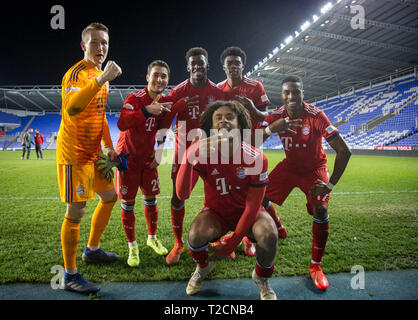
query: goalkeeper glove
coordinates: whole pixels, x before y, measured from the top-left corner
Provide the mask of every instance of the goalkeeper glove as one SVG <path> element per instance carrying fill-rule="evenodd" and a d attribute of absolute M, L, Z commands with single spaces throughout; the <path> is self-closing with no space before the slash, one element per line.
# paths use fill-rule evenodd
<path fill-rule="evenodd" d="M 128 163 L 127 158 L 129 154 L 122 153 L 118 155 L 118 161 L 113 161 L 106 155 L 102 153 L 98 156 L 102 159 L 100 159 L 95 162 L 95 164 L 97 168 L 101 173 L 101 179 L 107 178 L 106 179 L 111 182 L 114 177 L 113 167 L 117 167 L 119 171 L 126 171 L 128 168 Z"/>

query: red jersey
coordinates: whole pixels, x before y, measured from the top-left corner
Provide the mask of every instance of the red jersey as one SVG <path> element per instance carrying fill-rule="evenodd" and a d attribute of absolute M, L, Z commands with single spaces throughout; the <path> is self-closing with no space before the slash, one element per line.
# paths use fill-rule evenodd
<path fill-rule="evenodd" d="M 329 141 L 339 134 L 338 129 L 331 124 L 325 113 L 314 106 L 304 102 L 302 114 L 299 118 L 302 119 L 302 128 L 292 128 L 298 133 L 294 134 L 289 132 L 278 132 L 283 145 L 286 156 L 284 160 L 290 169 L 295 171 L 302 172 L 312 171 L 321 167 L 326 167 L 327 158 L 322 146 L 322 137 Z M 278 119 L 289 117 L 284 105 L 274 111 L 263 121 L 263 126 L 267 126 Z"/>
<path fill-rule="evenodd" d="M 119 137 L 116 148 L 117 153 L 123 152 L 128 153 L 133 157 L 145 163 L 152 161 L 154 153 L 155 139 L 157 132 L 160 128 L 160 124 L 165 115 L 164 112 L 159 115 L 153 115 L 147 112 L 145 107 L 151 104 L 153 100 L 150 96 L 147 88 L 144 88 L 128 95 L 125 101 L 117 124 L 120 131 Z M 168 100 L 167 96 L 162 95 L 158 102 L 167 102 Z"/>
<path fill-rule="evenodd" d="M 35 133 L 34 138 L 36 146 L 37 145 L 42 145 L 44 143 L 44 139 L 43 135 L 39 133 Z"/>
<path fill-rule="evenodd" d="M 177 193 L 180 199 L 187 199 L 190 195 L 199 175 L 203 179 L 205 196 L 204 206 L 213 210 L 225 220 L 231 226 L 235 226 L 234 234 L 228 243 L 229 249 L 233 250 L 247 233 L 249 229 L 255 221 L 262 206 L 261 205 L 269 181 L 268 174 L 268 161 L 264 154 L 256 148 L 244 142 L 242 142 L 240 147 L 231 158 L 225 158 L 218 152 L 214 157 L 219 161 L 214 161 L 213 154 L 210 158 L 204 157 L 199 157 L 198 141 L 188 149 L 186 156 L 188 160 L 182 161 L 176 183 L 177 189 Z M 190 158 L 190 153 L 196 156 Z"/>
<path fill-rule="evenodd" d="M 225 100 L 225 95 L 220 88 L 216 86 L 217 85 L 208 79 L 206 86 L 200 89 L 196 88 L 190 83 L 190 79 L 188 79 L 171 89 L 169 96 L 170 100 L 175 102 L 183 98 L 187 97 L 191 98 L 197 95 L 199 103 L 193 106 L 186 107 L 179 111 L 177 115 L 176 125 L 177 127 L 176 144 L 176 148 L 184 148 L 182 150 L 186 150 L 193 141 L 187 141 L 187 134 L 194 129 L 200 128 L 200 117 L 210 103 L 219 100 Z"/>
<path fill-rule="evenodd" d="M 228 159 L 222 159 L 221 155 L 218 156 L 219 164 L 203 164 L 199 162 L 194 165 L 192 169 L 196 170 L 204 181 L 204 186 L 205 198 L 204 205 L 224 215 L 241 215 L 245 208 L 249 187 L 265 187 L 268 183 L 268 161 L 264 154 L 259 150 L 243 141 L 241 148 L 237 152 L 241 154 Z M 251 167 L 255 171 L 250 174 L 247 173 Z M 234 159 L 241 159 L 241 161 L 231 161 Z"/>
<path fill-rule="evenodd" d="M 226 95 L 228 100 L 234 100 L 239 101 L 238 96 L 243 96 L 249 98 L 254 103 L 255 107 L 259 109 L 269 103 L 270 101 L 261 82 L 257 80 L 249 78 L 243 76 L 241 83 L 233 88 L 231 88 L 227 80 L 227 79 L 217 84 L 217 86 L 221 88 Z M 252 119 L 252 130 L 256 129 L 259 123 Z"/>

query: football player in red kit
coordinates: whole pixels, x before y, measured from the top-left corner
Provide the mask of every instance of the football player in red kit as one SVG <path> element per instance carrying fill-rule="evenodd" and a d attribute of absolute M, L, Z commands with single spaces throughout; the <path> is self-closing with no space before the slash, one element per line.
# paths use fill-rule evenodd
<path fill-rule="evenodd" d="M 204 208 L 194 219 L 190 227 L 188 238 L 189 252 L 197 264 L 196 269 L 188 283 L 186 291 L 187 295 L 194 295 L 201 290 L 204 278 L 213 270 L 215 260 L 226 258 L 233 252 L 244 236 L 248 235 L 257 245 L 257 259 L 252 278 L 259 288 L 261 299 L 270 300 L 277 300 L 276 295 L 268 281 L 274 271 L 274 260 L 277 248 L 277 229 L 272 219 L 265 211 L 261 205 L 268 182 L 268 164 L 267 159 L 261 151 L 242 140 L 244 129 L 250 128 L 250 121 L 249 114 L 239 102 L 233 101 L 218 101 L 211 104 L 201 118 L 201 128 L 209 138 L 199 140 L 188 148 L 185 157 L 180 166 L 176 182 L 178 199 L 184 200 L 189 197 L 199 177 L 203 178 L 205 195 Z M 234 231 L 229 235 L 221 239 L 221 244 L 217 246 L 213 254 L 209 255 L 209 243 L 216 241 L 229 231 Z"/>
<path fill-rule="evenodd" d="M 300 77 L 291 75 L 283 78 L 281 92 L 284 105 L 278 108 L 265 118 L 263 125 L 264 129 L 264 140 L 274 132 L 278 132 L 283 145 L 286 157 L 269 174 L 270 183 L 267 189 L 264 202 L 271 201 L 280 206 L 296 186 L 305 193 L 307 210 L 313 217 L 312 230 L 313 235 L 312 248 L 312 256 L 309 268 L 309 273 L 316 287 L 325 291 L 329 285 L 328 281 L 322 271 L 321 263 L 328 237 L 329 226 L 328 203 L 331 191 L 341 177 L 352 154 L 336 128 L 330 122 L 323 111 L 303 101 L 303 83 Z M 327 164 L 327 158 L 322 146 L 322 138 L 324 138 L 336 153 L 334 168 L 330 178 Z"/>
<path fill-rule="evenodd" d="M 147 88 L 134 92 L 127 96 L 117 124 L 121 132 L 120 133 L 116 149 L 118 153 L 128 153 L 128 170 L 121 172 L 117 169 L 115 189 L 121 201 L 121 220 L 128 241 L 129 251 L 128 265 L 134 267 L 139 265 L 139 256 L 135 233 L 135 217 L 134 212 L 135 198 L 140 187 L 144 198 L 144 211 L 147 224 L 148 234 L 147 244 L 158 254 L 165 255 L 169 252 L 161 243 L 156 236 L 158 219 L 158 212 L 156 196 L 160 191 L 157 167 L 158 163 L 155 157 L 154 147 L 158 130 L 162 128 L 161 124 L 166 114 L 175 110 L 182 101 L 173 106 L 162 93 L 168 84 L 170 71 L 169 66 L 163 61 L 157 60 L 148 65 L 146 79 L 148 83 Z"/>
<path fill-rule="evenodd" d="M 173 160 L 172 170 L 173 192 L 171 200 L 171 215 L 172 227 L 175 239 L 174 247 L 166 258 L 167 265 L 173 265 L 178 262 L 184 249 L 183 235 L 183 222 L 185 211 L 185 201 L 177 198 L 176 191 L 176 178 L 178 171 L 179 162 L 181 161 L 186 150 L 190 145 L 195 137 L 195 133 L 200 126 L 200 117 L 205 110 L 208 104 L 217 100 L 224 100 L 224 94 L 220 88 L 214 83 L 207 78 L 207 74 L 209 66 L 207 50 L 199 47 L 189 49 L 186 54 L 187 70 L 190 74 L 189 78 L 173 88 L 168 97 L 174 102 L 184 98 L 187 103 L 187 107 L 177 113 L 177 120 L 176 124 L 177 132 L 175 142 L 175 152 Z M 174 117 L 175 112 L 171 112 L 171 117 Z M 164 126 L 169 127 L 168 122 Z"/>
<path fill-rule="evenodd" d="M 261 82 L 257 80 L 249 78 L 243 75 L 243 71 L 246 63 L 246 54 L 240 47 L 228 47 L 220 54 L 220 60 L 226 75 L 227 79 L 217 84 L 223 90 L 227 96 L 228 100 L 236 100 L 242 102 L 245 107 L 246 101 L 248 98 L 258 110 L 265 111 L 270 101 Z M 279 238 L 284 239 L 287 235 L 287 231 L 281 222 L 276 212 L 272 203 L 268 202 L 265 208 L 275 222 L 278 230 L 278 234 Z M 257 137 L 256 134 L 256 129 L 264 118 L 259 119 L 256 114 L 249 113 L 252 121 L 251 132 L 251 144 L 255 145 Z M 247 256 L 255 256 L 255 248 L 251 241 L 246 237 L 243 238 L 244 247 L 244 251 Z M 262 140 L 262 134 L 257 138 Z"/>
<path fill-rule="evenodd" d="M 227 47 L 221 54 L 220 58 L 223 69 L 225 72 L 227 79 L 217 84 L 227 95 L 228 100 L 235 100 L 240 101 L 243 96 L 251 99 L 257 109 L 261 111 L 266 111 L 267 105 L 269 105 L 270 101 L 261 82 L 257 80 L 249 78 L 243 75 L 243 71 L 246 63 L 246 54 L 240 47 Z M 251 124 L 252 136 L 254 136 L 255 129 L 258 127 L 259 123 L 255 118 L 251 117 Z"/>

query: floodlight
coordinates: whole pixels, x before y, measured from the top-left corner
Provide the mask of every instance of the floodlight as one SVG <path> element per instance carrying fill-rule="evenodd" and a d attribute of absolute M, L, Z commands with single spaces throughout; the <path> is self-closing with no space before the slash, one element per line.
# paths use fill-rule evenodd
<path fill-rule="evenodd" d="M 285 43 L 288 44 L 293 40 L 293 36 L 289 36 L 285 39 Z"/>
<path fill-rule="evenodd" d="M 311 22 L 307 21 L 299 28 L 303 31 L 306 30 L 310 25 L 310 23 Z"/>
<path fill-rule="evenodd" d="M 324 6 L 322 7 L 320 11 L 321 11 L 322 14 L 324 14 L 329 11 L 332 7 L 333 6 L 331 2 L 329 2 Z"/>

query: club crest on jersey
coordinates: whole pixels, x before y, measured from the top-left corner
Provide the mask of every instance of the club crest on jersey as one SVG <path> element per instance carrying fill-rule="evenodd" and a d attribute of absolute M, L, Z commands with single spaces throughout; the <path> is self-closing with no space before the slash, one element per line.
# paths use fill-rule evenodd
<path fill-rule="evenodd" d="M 83 185 L 79 185 L 76 189 L 76 194 L 80 196 L 84 194 L 85 190 L 85 189 Z"/>
<path fill-rule="evenodd" d="M 236 170 L 236 174 L 239 179 L 244 179 L 246 176 L 245 168 L 241 167 L 238 167 Z"/>
<path fill-rule="evenodd" d="M 128 193 L 128 187 L 123 185 L 120 187 L 120 194 L 125 195 Z"/>
<path fill-rule="evenodd" d="M 302 130 L 302 134 L 305 135 L 309 135 L 310 131 L 310 128 L 308 127 L 303 127 Z"/>
<path fill-rule="evenodd" d="M 209 104 L 215 101 L 215 97 L 211 96 L 209 96 L 208 99 L 208 104 Z"/>

